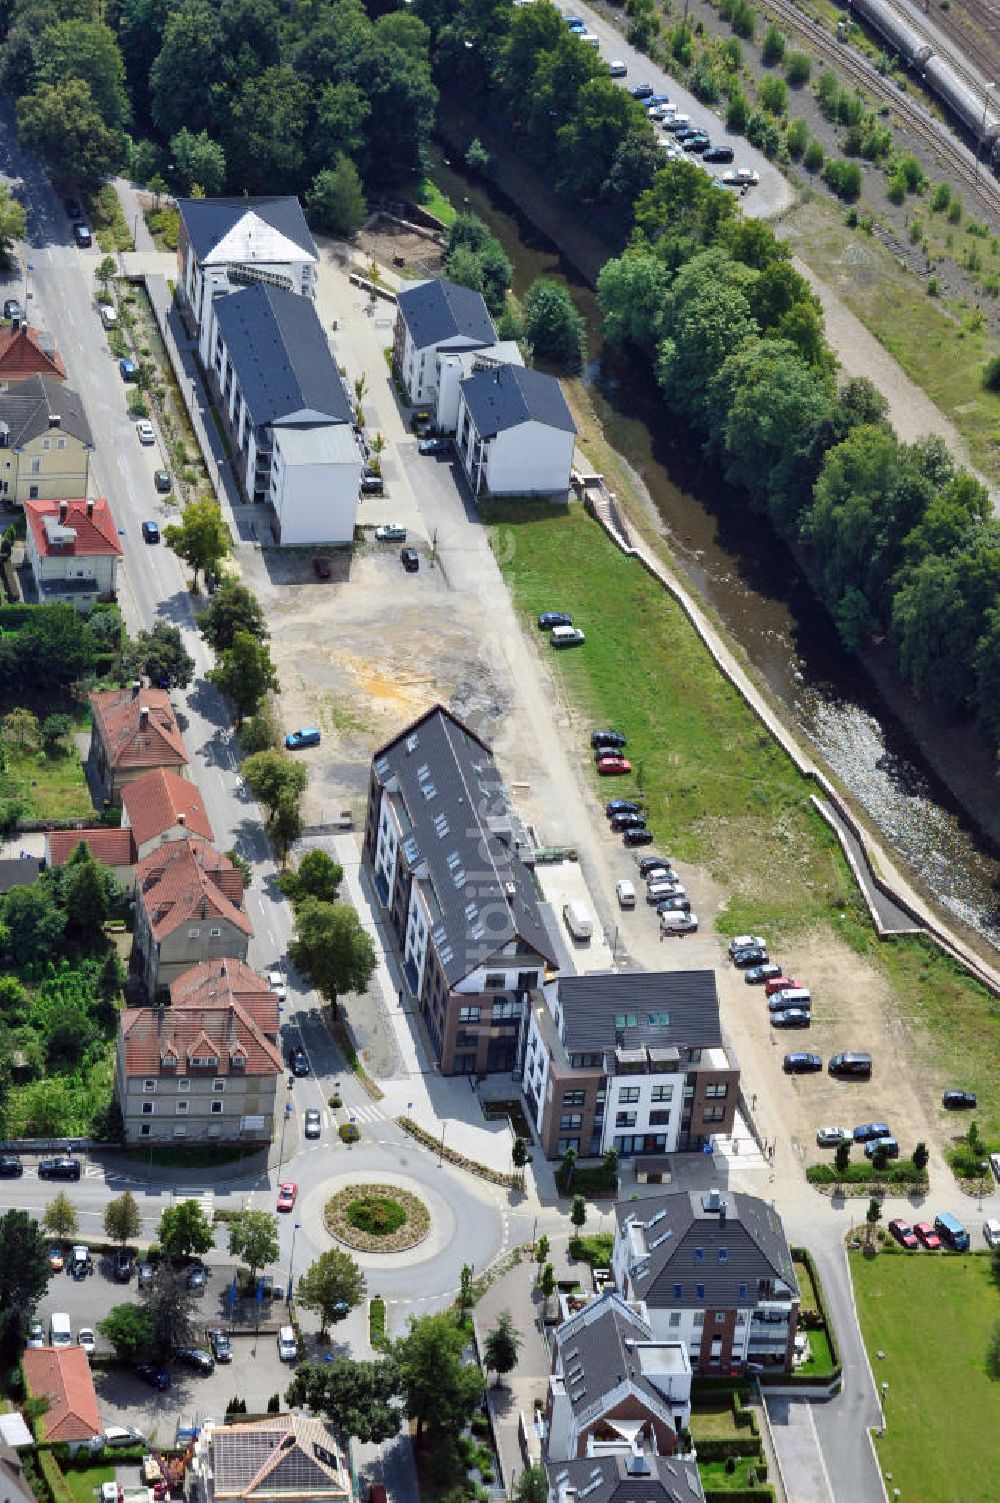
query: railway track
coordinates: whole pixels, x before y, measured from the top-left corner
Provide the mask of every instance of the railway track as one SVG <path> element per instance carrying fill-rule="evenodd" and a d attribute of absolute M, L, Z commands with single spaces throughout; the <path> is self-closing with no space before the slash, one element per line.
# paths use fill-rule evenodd
<path fill-rule="evenodd" d="M 977 0 L 963 0 L 959 5 L 954 0 L 948 9 L 938 6 L 935 11 L 934 19 L 936 27 L 950 38 L 959 55 L 967 58 L 974 63 L 987 78 L 996 78 L 1000 72 L 1000 9 L 993 0 L 986 4 L 977 3 Z M 980 41 L 978 33 L 985 35 L 989 41 Z M 960 18 L 957 12 L 968 18 L 967 23 Z"/>
<path fill-rule="evenodd" d="M 946 128 L 936 121 L 922 105 L 910 98 L 876 71 L 875 67 L 846 44 L 839 42 L 819 24 L 804 14 L 792 0 L 767 0 L 766 8 L 811 45 L 812 51 L 864 88 L 867 93 L 890 105 L 911 131 L 936 152 L 947 164 L 952 174 L 966 186 L 982 207 L 994 217 L 1000 217 L 1000 185 L 987 168 L 980 174 L 968 160 L 965 151 L 951 137 Z"/>

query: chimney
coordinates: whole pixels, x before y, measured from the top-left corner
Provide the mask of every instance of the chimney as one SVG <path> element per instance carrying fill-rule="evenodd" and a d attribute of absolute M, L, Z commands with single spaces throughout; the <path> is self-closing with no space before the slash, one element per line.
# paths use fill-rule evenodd
<path fill-rule="evenodd" d="M 719 1210 L 719 1224 L 721 1228 L 724 1228 L 726 1224 L 727 1209 L 725 1200 L 722 1200 Z"/>
<path fill-rule="evenodd" d="M 140 707 L 139 718 L 140 728 L 144 729 L 148 726 L 149 714 L 149 708 L 144 706 Z"/>
<path fill-rule="evenodd" d="M 57 413 L 50 413 L 48 419 L 48 425 L 49 429 L 58 429 L 61 425 L 61 415 Z"/>
<path fill-rule="evenodd" d="M 88 519 L 92 519 L 94 514 L 94 508 L 95 504 L 93 499 L 88 499 L 86 505 L 86 514 Z"/>
<path fill-rule="evenodd" d="M 11 320 L 11 326 L 12 334 L 15 334 L 20 330 L 21 322 L 19 315 L 14 315 Z"/>
<path fill-rule="evenodd" d="M 177 816 L 177 822 L 182 828 L 186 822 L 186 812 L 180 812 Z"/>
<path fill-rule="evenodd" d="M 137 697 L 141 688 L 141 680 L 136 679 L 131 682 L 131 694 L 133 699 Z"/>
<path fill-rule="evenodd" d="M 59 520 L 60 524 L 66 524 L 68 513 L 68 501 L 62 500 L 59 504 Z"/>

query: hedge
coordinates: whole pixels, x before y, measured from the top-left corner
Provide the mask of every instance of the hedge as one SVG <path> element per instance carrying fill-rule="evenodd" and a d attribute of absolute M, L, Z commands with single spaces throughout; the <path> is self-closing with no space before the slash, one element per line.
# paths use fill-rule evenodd
<path fill-rule="evenodd" d="M 842 1370 L 842 1360 L 835 1331 L 831 1322 L 822 1284 L 811 1253 L 805 1247 L 790 1247 L 793 1260 L 802 1263 L 808 1270 L 812 1283 L 817 1305 L 823 1320 L 834 1364 L 833 1375 L 839 1376 Z M 816 1381 L 816 1375 L 805 1375 L 807 1380 Z"/>
<path fill-rule="evenodd" d="M 716 1437 L 704 1438 L 696 1442 L 697 1456 L 700 1461 L 723 1461 L 730 1457 L 759 1457 L 762 1453 L 762 1444 L 759 1434 L 743 1437 L 732 1438 Z"/>
<path fill-rule="evenodd" d="M 58 1462 L 51 1451 L 40 1450 L 36 1453 L 40 1473 L 52 1503 L 74 1503 L 73 1494 L 66 1481 Z"/>
<path fill-rule="evenodd" d="M 751 1433 L 755 1437 L 759 1435 L 759 1424 L 756 1413 L 753 1409 L 745 1407 L 741 1390 L 734 1389 L 732 1396 L 732 1406 L 734 1421 L 738 1429 L 749 1428 Z"/>
<path fill-rule="evenodd" d="M 443 1148 L 439 1137 L 431 1133 L 408 1117 L 402 1116 L 395 1119 L 398 1125 L 423 1145 L 449 1162 L 493 1183 L 509 1189 L 520 1188 L 520 1177 L 513 1174 L 500 1172 L 470 1159 L 445 1144 Z"/>
<path fill-rule="evenodd" d="M 817 1186 L 841 1186 L 862 1185 L 869 1189 L 876 1190 L 888 1185 L 904 1185 L 926 1189 L 929 1183 L 927 1172 L 918 1170 L 912 1161 L 906 1159 L 888 1163 L 885 1168 L 878 1170 L 870 1162 L 849 1164 L 844 1171 L 838 1171 L 835 1166 L 823 1163 L 810 1165 L 806 1170 L 807 1182 Z"/>
<path fill-rule="evenodd" d="M 768 1483 L 756 1488 L 743 1488 L 725 1489 L 709 1488 L 704 1491 L 705 1503 L 776 1503 L 776 1495 L 773 1487 Z"/>

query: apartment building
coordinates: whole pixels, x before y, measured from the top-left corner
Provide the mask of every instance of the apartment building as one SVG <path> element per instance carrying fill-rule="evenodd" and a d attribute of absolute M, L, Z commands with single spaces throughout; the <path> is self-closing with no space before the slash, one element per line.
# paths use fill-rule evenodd
<path fill-rule="evenodd" d="M 438 354 L 472 351 L 494 346 L 497 341 L 496 331 L 481 293 L 444 279 L 434 279 L 409 286 L 398 294 L 394 336 L 394 359 L 396 371 L 403 384 L 408 401 L 415 406 L 427 405 L 436 408 L 439 388 Z"/>

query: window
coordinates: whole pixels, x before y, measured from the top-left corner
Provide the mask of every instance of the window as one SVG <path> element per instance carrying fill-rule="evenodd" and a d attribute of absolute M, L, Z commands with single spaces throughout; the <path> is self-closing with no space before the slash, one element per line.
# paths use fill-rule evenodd
<path fill-rule="evenodd" d="M 633 1014 L 617 1014 L 615 1017 L 615 1025 L 616 1029 L 635 1028 L 637 1025 L 637 1015 Z"/>
<path fill-rule="evenodd" d="M 522 991 L 534 989 L 537 985 L 538 975 L 537 971 L 519 971 L 516 986 L 516 990 Z"/>
<path fill-rule="evenodd" d="M 218 1056 L 206 1056 L 200 1057 L 194 1056 L 189 1060 L 192 1067 L 204 1069 L 216 1069 L 218 1065 Z"/>
<path fill-rule="evenodd" d="M 188 938 L 196 938 L 200 937 L 200 928 L 196 927 L 188 928 L 187 935 Z"/>
<path fill-rule="evenodd" d="M 563 1100 L 563 1107 L 579 1107 L 583 1106 L 585 1098 L 585 1092 L 581 1090 L 564 1091 Z"/>
<path fill-rule="evenodd" d="M 695 1289 L 696 1297 L 700 1300 L 704 1299 L 705 1295 L 705 1285 L 702 1283 L 696 1283 Z"/>
<path fill-rule="evenodd" d="M 184 1077 L 177 1080 L 177 1088 L 179 1092 L 189 1092 L 190 1090 L 191 1083 L 189 1078 Z"/>
<path fill-rule="evenodd" d="M 30 473 L 33 475 L 39 475 L 42 471 L 42 462 L 41 458 L 32 458 L 30 462 Z"/>
<path fill-rule="evenodd" d="M 141 1114 L 145 1116 L 151 1116 L 154 1112 L 154 1103 L 145 1101 L 141 1103 Z"/>
<path fill-rule="evenodd" d="M 220 1101 L 213 1101 L 211 1104 L 211 1113 L 214 1115 L 219 1115 L 223 1113 L 224 1107 L 224 1103 Z"/>
<path fill-rule="evenodd" d="M 148 1093 L 151 1092 L 155 1092 L 156 1088 L 156 1079 L 148 1078 L 143 1081 L 143 1091 Z"/>
<path fill-rule="evenodd" d="M 704 1260 L 704 1249 L 701 1247 L 695 1247 L 695 1262 L 700 1265 Z"/>
<path fill-rule="evenodd" d="M 728 1250 L 725 1246 L 718 1249 L 718 1260 L 720 1264 L 725 1264 L 728 1260 Z"/>
<path fill-rule="evenodd" d="M 484 984 L 484 990 L 488 991 L 493 990 L 503 990 L 505 986 L 505 973 L 487 973 Z"/>
<path fill-rule="evenodd" d="M 520 1016 L 520 1005 L 512 999 L 495 1001 L 492 1005 L 491 1019 L 495 1021 L 516 1018 Z"/>
<path fill-rule="evenodd" d="M 480 1009 L 477 1005 L 460 1008 L 459 1013 L 459 1023 L 478 1023 L 480 1020 Z"/>
<path fill-rule="evenodd" d="M 216 1078 L 213 1082 L 213 1091 L 217 1093 L 222 1093 L 225 1089 L 225 1080 L 221 1078 Z"/>
<path fill-rule="evenodd" d="M 179 1115 L 187 1114 L 189 1110 L 190 1102 L 186 1100 L 176 1102 L 176 1114 Z"/>
<path fill-rule="evenodd" d="M 681 1315 L 679 1311 L 671 1311 L 669 1317 L 669 1327 L 674 1328 L 680 1327 Z"/>
<path fill-rule="evenodd" d="M 738 1287 L 738 1298 L 741 1300 L 746 1300 L 748 1296 L 748 1287 L 746 1283 L 740 1283 Z"/>
<path fill-rule="evenodd" d="M 728 1083 L 724 1082 L 712 1082 L 707 1085 L 705 1091 L 705 1097 L 708 1099 L 725 1099 L 728 1092 Z"/>
<path fill-rule="evenodd" d="M 210 937 L 217 938 L 222 936 L 222 927 L 214 927 L 209 930 Z"/>
<path fill-rule="evenodd" d="M 568 1113 L 562 1115 L 560 1119 L 560 1129 L 565 1130 L 580 1129 L 582 1125 L 582 1116 L 578 1113 Z"/>
<path fill-rule="evenodd" d="M 659 1012 L 652 1012 L 647 1014 L 647 1018 L 649 1026 L 655 1026 L 664 1027 L 669 1026 L 670 1020 L 669 1012 L 663 1011 Z"/>
<path fill-rule="evenodd" d="M 619 1104 L 633 1104 L 638 1103 L 640 1096 L 640 1087 L 629 1087 L 619 1089 L 617 1100 Z"/>
<path fill-rule="evenodd" d="M 724 1324 L 725 1320 L 725 1316 L 724 1312 L 716 1312 L 714 1315 L 714 1321 L 715 1325 L 720 1326 Z"/>
<path fill-rule="evenodd" d="M 597 1069 L 601 1067 L 603 1056 L 599 1051 L 595 1053 L 580 1053 L 571 1055 L 570 1063 L 573 1069 Z"/>
<path fill-rule="evenodd" d="M 67 446 L 67 442 L 65 438 L 58 438 L 56 444 L 57 450 L 65 450 Z"/>
<path fill-rule="evenodd" d="M 694 1313 L 693 1324 L 697 1327 L 702 1327 L 704 1323 L 704 1311 L 698 1311 Z"/>
<path fill-rule="evenodd" d="M 580 1137 L 568 1138 L 558 1140 L 557 1147 L 557 1155 L 562 1156 L 568 1148 L 572 1148 L 578 1152 L 580 1148 Z"/>
<path fill-rule="evenodd" d="M 652 1087 L 651 1098 L 652 1102 L 667 1103 L 673 1102 L 674 1088 L 672 1085 L 661 1085 Z"/>
<path fill-rule="evenodd" d="M 636 1112 L 618 1112 L 616 1115 L 615 1124 L 616 1128 L 634 1128 L 636 1124 L 637 1116 Z"/>
<path fill-rule="evenodd" d="M 147 1137 L 151 1135 L 151 1128 L 149 1124 L 144 1124 L 140 1126 L 140 1136 Z"/>
<path fill-rule="evenodd" d="M 723 1121 L 725 1117 L 725 1106 L 705 1107 L 703 1114 L 703 1123 L 718 1123 Z"/>
<path fill-rule="evenodd" d="M 42 440 L 42 447 L 45 452 L 50 451 L 51 447 L 51 441 L 48 437 Z"/>
<path fill-rule="evenodd" d="M 674 1298 L 680 1300 L 683 1296 L 683 1286 L 679 1283 L 675 1283 L 673 1287 L 674 1293 Z"/>
<path fill-rule="evenodd" d="M 671 1113 L 667 1110 L 661 1110 L 657 1111 L 651 1111 L 649 1115 L 649 1126 L 669 1125 Z"/>

